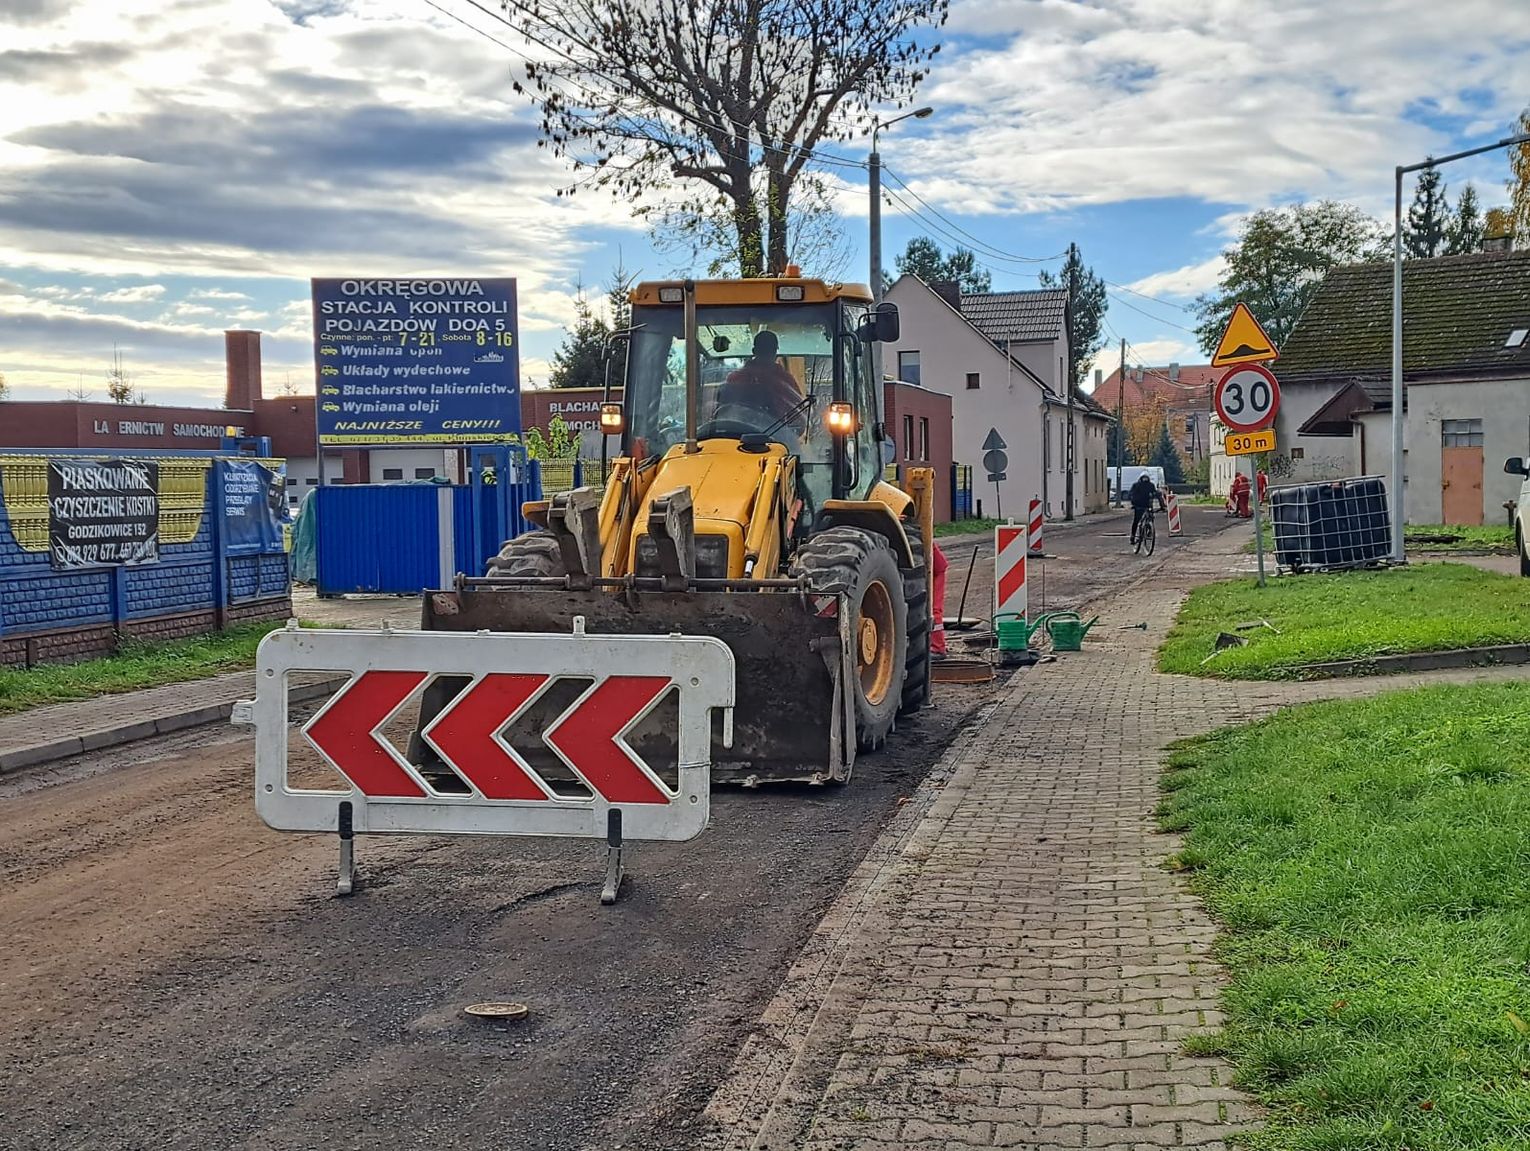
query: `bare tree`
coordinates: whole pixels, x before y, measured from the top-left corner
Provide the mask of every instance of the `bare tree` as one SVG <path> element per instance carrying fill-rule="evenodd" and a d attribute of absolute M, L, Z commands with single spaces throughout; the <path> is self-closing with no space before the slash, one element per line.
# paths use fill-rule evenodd
<path fill-rule="evenodd" d="M 76 385 L 69 390 L 68 394 L 70 399 L 80 402 L 90 401 L 93 397 L 93 393 L 85 387 L 83 373 L 82 371 L 78 377 Z"/>
<path fill-rule="evenodd" d="M 542 143 L 617 197 L 650 203 L 677 182 L 686 194 L 660 225 L 672 227 L 674 210 L 700 222 L 725 214 L 741 275 L 784 270 L 791 252 L 790 225 L 795 194 L 823 144 L 865 133 L 878 105 L 902 106 L 925 76 L 939 45 L 928 33 L 946 20 L 949 0 L 501 0 L 508 23 L 545 53 L 544 60 L 527 64 L 515 88 L 540 108 Z"/>
<path fill-rule="evenodd" d="M 113 361 L 106 373 L 108 395 L 111 402 L 119 404 L 129 404 L 134 402 L 135 390 L 130 377 L 124 366 L 120 351 L 114 344 Z"/>

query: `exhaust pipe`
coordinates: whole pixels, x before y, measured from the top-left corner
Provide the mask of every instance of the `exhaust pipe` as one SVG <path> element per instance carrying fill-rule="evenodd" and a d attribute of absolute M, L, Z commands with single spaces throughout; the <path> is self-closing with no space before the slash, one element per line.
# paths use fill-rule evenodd
<path fill-rule="evenodd" d="M 700 360 L 698 324 L 696 306 L 696 287 L 694 279 L 687 279 L 684 283 L 684 332 L 686 363 L 686 435 L 685 450 L 688 455 L 699 451 L 697 436 L 700 380 Z"/>

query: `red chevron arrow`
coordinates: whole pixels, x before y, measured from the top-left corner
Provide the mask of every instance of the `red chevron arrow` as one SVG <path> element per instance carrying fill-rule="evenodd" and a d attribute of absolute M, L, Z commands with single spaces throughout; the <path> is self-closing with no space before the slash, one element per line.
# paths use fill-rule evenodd
<path fill-rule="evenodd" d="M 409 671 L 366 671 L 328 705 L 305 729 L 306 738 L 362 793 L 376 797 L 422 797 L 426 794 L 399 764 L 388 745 L 377 734 L 377 730 L 426 677 L 426 673 Z"/>
<path fill-rule="evenodd" d="M 550 678 L 545 674 L 490 674 L 464 693 L 425 730 L 424 737 L 465 778 L 487 798 L 506 800 L 543 800 L 548 798 L 532 777 L 494 738 Z"/>
<path fill-rule="evenodd" d="M 563 755 L 572 767 L 610 803 L 667 804 L 671 799 L 644 773 L 630 754 L 614 742 L 626 728 L 671 685 L 670 678 L 662 676 L 613 676 L 599 683 L 563 721 L 547 732 L 543 739 Z"/>

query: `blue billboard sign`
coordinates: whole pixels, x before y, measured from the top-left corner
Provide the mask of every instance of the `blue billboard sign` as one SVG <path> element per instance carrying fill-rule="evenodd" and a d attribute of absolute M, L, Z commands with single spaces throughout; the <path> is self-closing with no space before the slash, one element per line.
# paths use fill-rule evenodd
<path fill-rule="evenodd" d="M 348 279 L 313 279 L 312 285 L 317 383 L 317 425 L 319 442 L 326 445 L 507 443 L 520 433 L 520 393 L 515 279 L 449 278 Z"/>

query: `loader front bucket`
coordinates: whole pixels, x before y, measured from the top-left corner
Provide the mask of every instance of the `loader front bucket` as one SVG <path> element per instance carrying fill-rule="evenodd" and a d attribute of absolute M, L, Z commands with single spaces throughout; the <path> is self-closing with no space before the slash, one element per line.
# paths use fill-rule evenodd
<path fill-rule="evenodd" d="M 807 596 L 795 591 L 579 591 L 533 586 L 479 586 L 425 596 L 423 619 L 424 630 L 518 633 L 571 633 L 575 616 L 583 616 L 587 634 L 678 634 L 716 636 L 732 650 L 737 665 L 733 747 L 722 747 L 720 730 L 714 733 L 713 780 L 751 785 L 769 781 L 831 782 L 848 779 L 855 753 L 849 641 L 842 631 L 848 614 L 843 597 Z M 441 679 L 426 690 L 419 721 L 423 728 L 467 682 Z M 629 741 L 638 755 L 652 764 L 669 754 L 661 736 L 651 732 Z M 434 753 L 416 737 L 409 752 L 414 763 L 428 762 Z M 642 674 L 643 668 L 622 668 L 626 674 Z"/>

